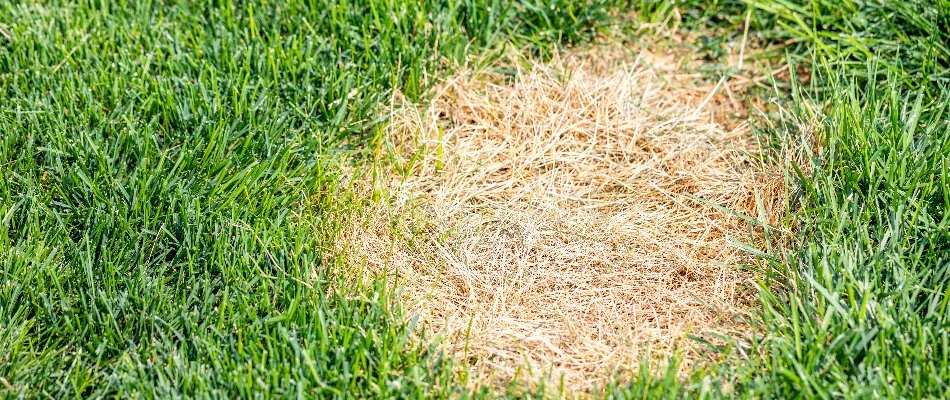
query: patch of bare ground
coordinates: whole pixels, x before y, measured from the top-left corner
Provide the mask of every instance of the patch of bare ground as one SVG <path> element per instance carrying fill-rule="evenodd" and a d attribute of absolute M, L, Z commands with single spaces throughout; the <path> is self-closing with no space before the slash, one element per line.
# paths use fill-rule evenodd
<path fill-rule="evenodd" d="M 687 334 L 702 336 L 709 332 L 741 332 L 749 328 L 738 321 L 750 305 L 752 274 L 739 266 L 758 262 L 734 243 L 761 245 L 761 229 L 724 209 L 773 221 L 783 216 L 785 182 L 779 169 L 768 167 L 758 159 L 759 146 L 733 96 L 718 83 L 681 70 L 674 54 L 632 53 L 621 46 L 604 46 L 565 54 L 549 62 L 480 71 L 461 71 L 438 87 L 430 104 L 416 105 L 396 99 L 375 175 L 358 181 L 367 197 L 375 193 L 380 200 L 351 223 L 341 240 L 351 261 L 373 273 L 399 277 L 400 299 L 431 337 L 436 335 L 480 383 L 503 385 L 514 379 L 546 379 L 580 392 L 636 369 L 645 356 L 659 362 L 681 351 L 684 369 L 706 357 L 702 344 L 687 339 Z"/>

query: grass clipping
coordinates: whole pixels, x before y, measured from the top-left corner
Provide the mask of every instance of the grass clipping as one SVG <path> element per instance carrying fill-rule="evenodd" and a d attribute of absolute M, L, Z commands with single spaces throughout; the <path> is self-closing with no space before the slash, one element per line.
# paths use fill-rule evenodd
<path fill-rule="evenodd" d="M 755 261 L 729 242 L 755 243 L 757 235 L 749 224 L 711 204 L 749 215 L 781 215 L 782 175 L 763 171 L 756 156 L 759 146 L 741 118 L 727 118 L 728 105 L 712 84 L 672 66 L 671 60 L 644 52 L 631 55 L 615 49 L 566 55 L 551 62 L 492 72 L 462 71 L 439 87 L 431 104 L 419 107 L 396 100 L 376 176 L 361 183 L 380 200 L 354 223 L 343 239 L 352 262 L 375 274 L 397 275 L 402 303 L 425 324 L 427 335 L 438 335 L 480 382 L 502 385 L 513 380 L 541 378 L 577 390 L 635 370 L 649 352 L 653 360 L 665 360 L 678 348 L 687 367 L 703 355 L 701 346 L 684 338 L 689 334 L 744 329 L 732 320 L 747 305 L 749 276 L 735 267 Z"/>

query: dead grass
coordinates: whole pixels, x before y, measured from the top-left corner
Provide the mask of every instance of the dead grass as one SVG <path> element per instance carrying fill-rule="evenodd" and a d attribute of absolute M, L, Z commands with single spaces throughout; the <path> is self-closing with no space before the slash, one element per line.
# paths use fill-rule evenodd
<path fill-rule="evenodd" d="M 384 272 L 398 276 L 402 302 L 426 325 L 428 335 L 438 335 L 483 384 L 487 379 L 501 386 L 514 379 L 562 380 L 570 390 L 586 390 L 618 373 L 633 371 L 649 351 L 653 360 L 665 360 L 678 348 L 686 359 L 683 368 L 704 357 L 701 346 L 685 339 L 685 335 L 748 329 L 734 320 L 748 307 L 750 274 L 735 267 L 756 261 L 729 241 L 759 245 L 760 230 L 710 204 L 773 221 L 783 215 L 784 181 L 781 172 L 763 167 L 756 155 L 759 147 L 744 119 L 729 110 L 736 105 L 717 85 L 677 69 L 674 58 L 645 52 L 630 54 L 619 46 L 606 46 L 519 68 L 515 73 L 462 71 L 439 87 L 431 103 L 420 107 L 397 100 L 375 177 L 361 180 L 365 193 L 383 194 L 379 202 L 353 222 L 342 241 L 351 260 L 375 274 Z"/>

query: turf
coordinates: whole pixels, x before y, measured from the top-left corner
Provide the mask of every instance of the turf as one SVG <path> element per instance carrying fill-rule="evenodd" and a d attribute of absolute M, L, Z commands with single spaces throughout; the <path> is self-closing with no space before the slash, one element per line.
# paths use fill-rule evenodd
<path fill-rule="evenodd" d="M 417 341 L 383 282 L 354 287 L 341 284 L 342 261 L 326 250 L 344 215 L 359 205 L 348 198 L 338 164 L 370 157 L 366 144 L 385 122 L 378 106 L 395 88 L 417 99 L 445 68 L 506 44 L 527 47 L 543 58 L 561 44 L 582 44 L 611 22 L 617 8 L 636 8 L 646 21 L 679 23 L 685 29 L 738 32 L 749 14 L 754 37 L 786 44 L 787 60 L 807 73 L 807 85 L 775 82 L 781 112 L 760 127 L 763 136 L 787 144 L 813 133 L 820 143 L 809 163 L 788 170 L 799 193 L 793 222 L 798 240 L 787 253 L 774 254 L 760 288 L 761 312 L 752 318 L 765 334 L 737 340 L 720 351 L 725 362 L 695 370 L 687 380 L 668 371 L 642 371 L 639 379 L 606 387 L 610 397 L 941 398 L 950 394 L 950 232 L 950 134 L 946 106 L 950 100 L 950 6 L 947 1 L 839 0 L 642 2 L 545 0 L 517 1 L 174 1 L 0 1 L 0 396 L 12 398 L 185 397 L 216 398 L 488 396 L 463 383 L 433 344 Z M 713 38 L 698 43 L 714 59 L 723 43 Z M 515 390 L 511 396 L 549 396 Z"/>
<path fill-rule="evenodd" d="M 377 104 L 394 88 L 418 97 L 445 59 L 463 62 L 468 54 L 516 40 L 543 53 L 546 46 L 585 40 L 604 18 L 607 3 L 430 1 L 13 2 L 0 3 L 0 340 L 0 396 L 17 398 L 153 397 L 444 397 L 460 389 L 441 356 L 413 340 L 382 282 L 365 288 L 340 285 L 327 240 L 352 202 L 345 197 L 336 165 L 346 156 L 358 155 L 382 122 Z"/>
<path fill-rule="evenodd" d="M 766 395 L 779 397 L 908 398 L 939 398 L 950 394 L 950 273 L 950 194 L 948 160 L 950 153 L 950 124 L 946 112 L 950 91 L 947 85 L 950 2 L 847 1 L 816 1 L 801 6 L 771 7 L 754 4 L 777 18 L 780 27 L 809 47 L 813 77 L 810 88 L 792 89 L 794 114 L 816 126 L 821 150 L 813 155 L 813 176 L 801 176 L 801 209 L 799 215 L 801 245 L 787 265 L 778 267 L 779 280 L 762 292 L 764 326 L 780 334 L 762 344 L 767 353 L 756 382 Z M 810 22 L 807 26 L 789 24 L 788 19 Z M 818 104 L 820 109 L 808 108 L 805 104 Z"/>
<path fill-rule="evenodd" d="M 745 360 L 699 370 L 684 384 L 662 374 L 613 393 L 623 397 L 639 397 L 650 384 L 657 396 L 783 398 L 945 398 L 950 392 L 950 193 L 950 120 L 947 115 L 950 93 L 947 85 L 950 3 L 934 2 L 821 0 L 781 2 L 724 1 L 712 7 L 692 2 L 680 11 L 687 29 L 736 29 L 746 14 L 752 17 L 753 34 L 766 41 L 780 41 L 786 44 L 786 61 L 807 74 L 804 86 L 797 77 L 775 85 L 779 111 L 759 125 L 763 135 L 774 143 L 812 149 L 808 163 L 788 166 L 799 193 L 793 200 L 798 210 L 789 226 L 796 230 L 797 242 L 788 252 L 774 255 L 765 279 L 759 282 L 762 311 L 752 320 L 764 334 L 735 341 L 734 347 L 723 349 L 724 359 Z M 655 9 L 675 9 L 668 2 L 654 4 Z"/>

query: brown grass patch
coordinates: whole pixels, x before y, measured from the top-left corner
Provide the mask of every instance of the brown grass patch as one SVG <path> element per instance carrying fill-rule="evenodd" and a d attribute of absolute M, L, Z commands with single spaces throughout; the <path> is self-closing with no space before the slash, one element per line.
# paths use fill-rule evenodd
<path fill-rule="evenodd" d="M 388 151 L 374 178 L 361 181 L 367 192 L 383 193 L 382 201 L 354 222 L 344 238 L 350 259 L 373 272 L 397 274 L 403 303 L 464 362 L 469 362 L 475 376 L 502 384 L 513 379 L 543 377 L 582 391 L 623 371 L 633 371 L 649 350 L 654 360 L 665 360 L 677 347 L 684 353 L 684 368 L 703 357 L 702 347 L 683 338 L 688 334 L 747 329 L 733 320 L 748 306 L 750 276 L 733 266 L 756 262 L 729 242 L 758 243 L 758 233 L 748 223 L 708 204 L 714 204 L 752 216 L 781 217 L 785 183 L 780 172 L 763 169 L 756 157 L 759 147 L 744 119 L 729 110 L 735 104 L 712 83 L 676 68 L 671 59 L 647 52 L 632 55 L 617 46 L 571 54 L 545 64 L 536 63 L 512 73 L 463 71 L 441 85 L 432 103 L 420 108 L 397 100 L 386 142 Z"/>

